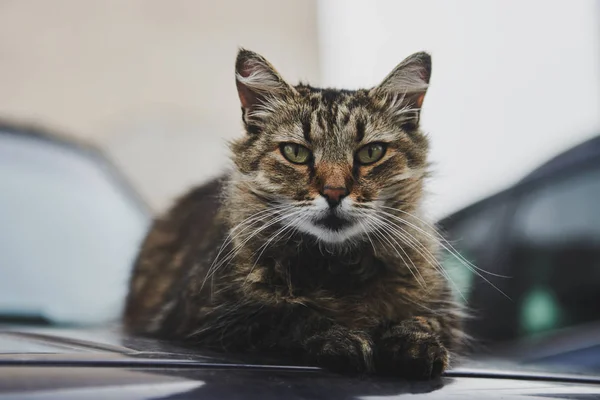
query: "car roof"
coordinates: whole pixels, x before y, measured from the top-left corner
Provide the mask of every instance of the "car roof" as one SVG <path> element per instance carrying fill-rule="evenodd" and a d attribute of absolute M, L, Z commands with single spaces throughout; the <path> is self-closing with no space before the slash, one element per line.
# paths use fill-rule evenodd
<path fill-rule="evenodd" d="M 10 135 L 45 141 L 52 144 L 73 149 L 78 151 L 91 153 L 100 157 L 105 157 L 100 148 L 89 142 L 76 138 L 76 136 L 63 133 L 56 130 L 52 130 L 47 127 L 29 122 L 20 122 L 4 119 L 0 119 L 0 135 Z"/>
<path fill-rule="evenodd" d="M 0 119 L 0 142 L 3 136 L 21 137 L 27 139 L 41 141 L 53 146 L 59 146 L 77 153 L 91 162 L 101 166 L 104 171 L 110 176 L 118 188 L 122 190 L 136 205 L 139 209 L 149 217 L 151 216 L 151 210 L 148 204 L 137 191 L 132 184 L 110 158 L 102 149 L 91 142 L 80 139 L 73 135 L 66 134 L 41 125 L 27 122 L 17 122 L 5 119 Z"/>
<path fill-rule="evenodd" d="M 523 178 L 518 184 L 523 185 L 536 180 L 552 176 L 558 173 L 587 163 L 592 160 L 600 159 L 600 136 L 597 136 L 563 152 L 546 162 Z"/>
<path fill-rule="evenodd" d="M 503 398 L 519 398 L 552 393 L 554 398 L 580 393 L 600 395 L 600 377 L 558 373 L 525 368 L 511 363 L 494 362 L 466 363 L 447 372 L 441 380 L 422 382 L 412 382 L 395 379 L 371 377 L 350 377 L 334 374 L 316 367 L 286 360 L 280 356 L 223 354 L 155 339 L 129 336 L 118 325 L 111 328 L 62 328 L 20 327 L 12 325 L 0 330 L 0 398 L 28 398 L 22 394 L 30 390 L 44 398 L 107 398 L 111 396 L 127 398 L 103 389 L 118 387 L 126 394 L 128 385 L 134 390 L 141 390 L 146 396 L 136 394 L 135 399 L 156 398 L 158 392 L 173 390 L 179 399 L 198 398 L 302 399 L 323 398 L 370 398 L 393 399 L 405 394 L 419 394 L 426 398 L 445 398 L 449 396 L 466 399 L 498 396 L 501 391 Z M 3 392 L 8 392 L 9 397 L 3 397 Z"/>
<path fill-rule="evenodd" d="M 235 354 L 218 352 L 187 344 L 147 337 L 131 335 L 124 331 L 120 325 L 96 327 L 46 327 L 8 324 L 0 326 L 0 365 L 9 364 L 16 359 L 20 362 L 26 359 L 32 362 L 68 364 L 111 363 L 118 365 L 143 365 L 150 362 L 180 366 L 188 364 L 198 365 L 202 364 L 216 366 L 243 366 L 261 369 L 284 369 L 312 371 L 321 369 L 279 354 L 261 353 Z M 467 371 L 471 374 L 477 371 L 489 371 L 493 369 L 502 374 L 537 373 L 552 375 L 549 371 L 518 365 L 512 362 L 496 359 L 491 362 L 481 361 L 467 362 L 460 371 Z M 595 378 L 600 384 L 600 377 Z"/>

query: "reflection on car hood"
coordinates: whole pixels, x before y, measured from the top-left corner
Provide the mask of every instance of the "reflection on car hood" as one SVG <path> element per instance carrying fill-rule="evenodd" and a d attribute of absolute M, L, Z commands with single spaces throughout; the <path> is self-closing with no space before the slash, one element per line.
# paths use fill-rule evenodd
<path fill-rule="evenodd" d="M 132 337 L 123 333 L 118 327 L 111 329 L 68 329 L 7 327 L 0 330 L 0 398 L 133 398 L 137 399 L 154 398 L 248 398 L 252 399 L 349 398 L 397 398 L 403 395 L 420 393 L 426 398 L 479 398 L 483 394 L 491 398 L 557 398 L 582 395 L 600 397 L 600 378 L 585 376 L 546 373 L 524 370 L 513 365 L 506 365 L 501 369 L 493 362 L 477 365 L 468 363 L 447 373 L 444 378 L 433 382 L 409 382 L 391 379 L 344 377 L 310 366 L 262 357 L 224 355 L 185 347 L 153 339 Z"/>

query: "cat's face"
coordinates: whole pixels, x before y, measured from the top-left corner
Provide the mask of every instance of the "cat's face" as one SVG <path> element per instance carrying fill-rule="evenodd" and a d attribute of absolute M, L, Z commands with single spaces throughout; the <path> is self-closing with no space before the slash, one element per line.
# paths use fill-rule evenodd
<path fill-rule="evenodd" d="M 263 57 L 241 49 L 236 64 L 237 87 L 242 105 L 243 119 L 247 134 L 232 144 L 233 159 L 238 171 L 238 182 L 249 196 L 248 202 L 261 202 L 279 217 L 278 224 L 290 232 L 295 230 L 310 235 L 323 242 L 337 244 L 349 243 L 358 239 L 369 239 L 369 233 L 376 234 L 386 226 L 386 214 L 392 208 L 413 211 L 420 200 L 427 163 L 427 140 L 419 129 L 420 108 L 426 91 L 431 69 L 430 57 L 422 52 L 409 57 L 394 69 L 381 85 L 370 90 L 344 91 L 329 89 L 317 89 L 303 85 L 293 87 L 287 84 Z"/>

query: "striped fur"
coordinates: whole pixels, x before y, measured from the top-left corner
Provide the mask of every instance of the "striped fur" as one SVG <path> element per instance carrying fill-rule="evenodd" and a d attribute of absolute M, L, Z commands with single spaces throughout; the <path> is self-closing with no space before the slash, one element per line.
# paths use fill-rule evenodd
<path fill-rule="evenodd" d="M 375 88 L 355 91 L 314 88 L 305 84 L 290 86 L 262 56 L 240 49 L 236 64 L 236 79 L 246 134 L 230 144 L 234 169 L 219 179 L 195 189 L 180 199 L 167 214 L 157 218 L 141 249 L 133 272 L 124 320 L 130 331 L 228 351 L 255 351 L 284 353 L 336 370 L 425 378 L 436 377 L 449 365 L 450 355 L 462 341 L 461 314 L 436 259 L 437 233 L 418 216 L 427 172 L 428 139 L 419 129 L 420 110 L 429 82 L 432 64 L 428 55 L 420 52 L 406 59 Z M 386 151 L 381 159 L 366 166 L 357 161 L 357 151 L 372 143 L 381 143 Z M 306 163 L 291 163 L 281 151 L 285 143 L 301 144 L 313 154 Z M 344 193 L 335 204 L 327 193 Z"/>

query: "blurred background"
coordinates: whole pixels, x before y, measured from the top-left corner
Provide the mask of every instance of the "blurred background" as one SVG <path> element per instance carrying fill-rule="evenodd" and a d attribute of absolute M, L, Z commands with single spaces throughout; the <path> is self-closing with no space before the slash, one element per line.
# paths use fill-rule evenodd
<path fill-rule="evenodd" d="M 96 322 L 116 318 L 125 292 L 129 268 L 152 213 L 163 211 L 185 189 L 220 174 L 228 164 L 226 142 L 242 132 L 233 68 L 239 45 L 265 55 L 291 84 L 303 80 L 317 86 L 356 88 L 376 85 L 394 66 L 411 53 L 424 50 L 433 54 L 433 75 L 423 111 L 423 127 L 431 136 L 433 172 L 426 212 L 442 225 L 459 251 L 482 268 L 513 277 L 508 281 L 484 275 L 511 297 L 510 302 L 463 264 L 459 279 L 466 298 L 484 317 L 471 329 L 495 344 L 600 321 L 600 244 L 598 203 L 600 199 L 598 142 L 569 155 L 569 172 L 552 193 L 552 177 L 566 168 L 562 158 L 529 180 L 530 173 L 553 157 L 600 134 L 600 2 L 595 0 L 412 0 L 271 0 L 206 2 L 177 0 L 109 0 L 90 2 L 71 0 L 0 0 L 0 118 L 57 131 L 79 140 L 38 140 L 47 135 L 34 129 L 5 126 L 0 154 L 0 312 L 41 316 L 63 322 Z M 592 172 L 578 168 L 581 158 L 597 160 Z M 579 335 L 599 337 L 600 327 L 588 333 Z M 546 356 L 556 341 L 539 351 Z M 541 196 L 541 207 L 527 196 Z M 568 304 L 578 290 L 581 298 Z M 501 311 L 506 319 L 491 318 Z"/>
<path fill-rule="evenodd" d="M 230 0 L 211 2 L 198 1 L 114 0 L 89 2 L 62 0 L 52 1 L 0 1 L 0 82 L 4 95 L 0 101 L 0 115 L 31 120 L 86 139 L 100 146 L 122 169 L 154 210 L 162 210 L 187 188 L 221 172 L 227 161 L 226 140 L 241 135 L 241 112 L 234 81 L 234 62 L 238 47 L 243 46 L 263 54 L 291 81 L 305 80 L 320 83 L 318 8 L 316 1 L 292 1 L 260 0 L 249 2 Z"/>
<path fill-rule="evenodd" d="M 546 158 L 597 133 L 600 122 L 600 5 L 595 0 L 487 0 L 360 1 L 356 0 L 241 1 L 229 0 L 215 2 L 142 0 L 87 2 L 73 0 L 39 1 L 4 1 L 0 1 L 0 116 L 34 121 L 95 142 L 109 153 L 155 210 L 162 210 L 187 187 L 219 173 L 226 161 L 225 141 L 241 133 L 240 116 L 232 65 L 239 45 L 265 55 L 291 83 L 304 80 L 317 85 L 355 88 L 374 85 L 407 55 L 424 49 L 433 55 L 432 83 L 424 107 L 423 125 L 432 137 L 435 178 L 430 185 L 432 196 L 428 208 L 434 217 L 441 217 L 512 183 Z"/>

